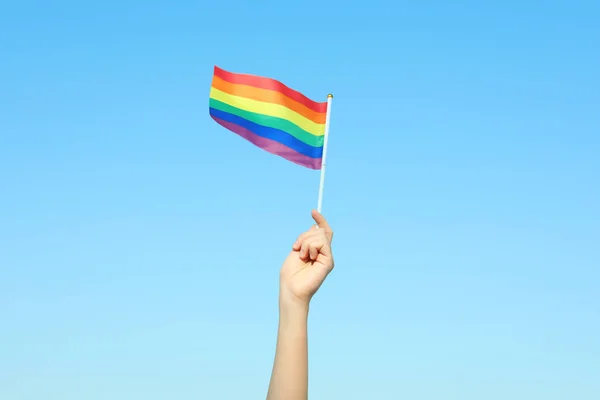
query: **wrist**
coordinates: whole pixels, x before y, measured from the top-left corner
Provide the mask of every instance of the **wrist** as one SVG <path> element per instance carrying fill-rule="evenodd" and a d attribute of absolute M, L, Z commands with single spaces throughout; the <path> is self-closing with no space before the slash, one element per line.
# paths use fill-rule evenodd
<path fill-rule="evenodd" d="M 307 319 L 309 310 L 309 301 L 305 301 L 296 297 L 292 294 L 284 291 L 280 291 L 279 300 L 279 307 L 280 319 L 284 318 L 298 320 Z"/>

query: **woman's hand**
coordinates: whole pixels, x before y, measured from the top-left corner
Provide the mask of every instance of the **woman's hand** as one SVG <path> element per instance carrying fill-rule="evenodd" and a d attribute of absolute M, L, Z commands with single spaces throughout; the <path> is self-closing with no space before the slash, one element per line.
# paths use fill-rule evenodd
<path fill-rule="evenodd" d="M 300 235 L 293 245 L 290 253 L 283 264 L 280 274 L 280 301 L 308 307 L 310 301 L 334 266 L 331 244 L 333 232 L 326 220 L 318 211 L 312 210 L 312 216 L 317 225 L 312 227 L 306 232 Z"/>

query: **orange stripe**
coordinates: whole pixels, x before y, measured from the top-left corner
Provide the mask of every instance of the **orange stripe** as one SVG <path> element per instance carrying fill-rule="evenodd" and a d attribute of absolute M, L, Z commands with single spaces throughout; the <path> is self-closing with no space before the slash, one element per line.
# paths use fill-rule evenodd
<path fill-rule="evenodd" d="M 278 104 L 288 108 L 295 112 L 318 124 L 324 124 L 326 119 L 326 114 L 316 112 L 280 93 L 273 91 L 240 84 L 233 84 L 222 79 L 217 76 L 213 77 L 212 87 L 227 93 L 233 95 L 264 102 Z"/>
<path fill-rule="evenodd" d="M 278 92 L 318 113 L 326 113 L 328 102 L 316 102 L 299 92 L 290 88 L 282 83 L 276 80 L 270 78 L 247 74 L 232 73 L 215 66 L 213 74 L 224 80 L 234 84 L 240 84 Z"/>

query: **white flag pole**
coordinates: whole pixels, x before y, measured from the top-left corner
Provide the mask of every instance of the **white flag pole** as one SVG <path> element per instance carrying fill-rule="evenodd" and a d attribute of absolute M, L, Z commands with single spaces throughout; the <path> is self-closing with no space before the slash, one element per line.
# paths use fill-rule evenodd
<path fill-rule="evenodd" d="M 325 126 L 323 150 L 321 168 L 320 181 L 318 198 L 317 211 L 321 214 L 322 207 L 324 187 L 325 174 L 326 166 L 326 156 L 327 152 L 328 140 L 330 121 L 331 105 L 333 97 L 332 93 L 327 95 L 327 106 Z"/>

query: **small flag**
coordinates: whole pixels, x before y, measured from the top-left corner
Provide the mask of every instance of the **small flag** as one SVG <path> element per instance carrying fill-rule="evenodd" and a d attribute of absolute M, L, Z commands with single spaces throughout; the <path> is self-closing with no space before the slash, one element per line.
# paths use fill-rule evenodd
<path fill-rule="evenodd" d="M 321 165 L 323 153 L 328 102 L 316 102 L 273 79 L 245 74 L 230 73 L 215 66 L 209 101 L 210 116 L 219 124 L 265 150 L 302 166 L 317 170 L 321 169 Z"/>

